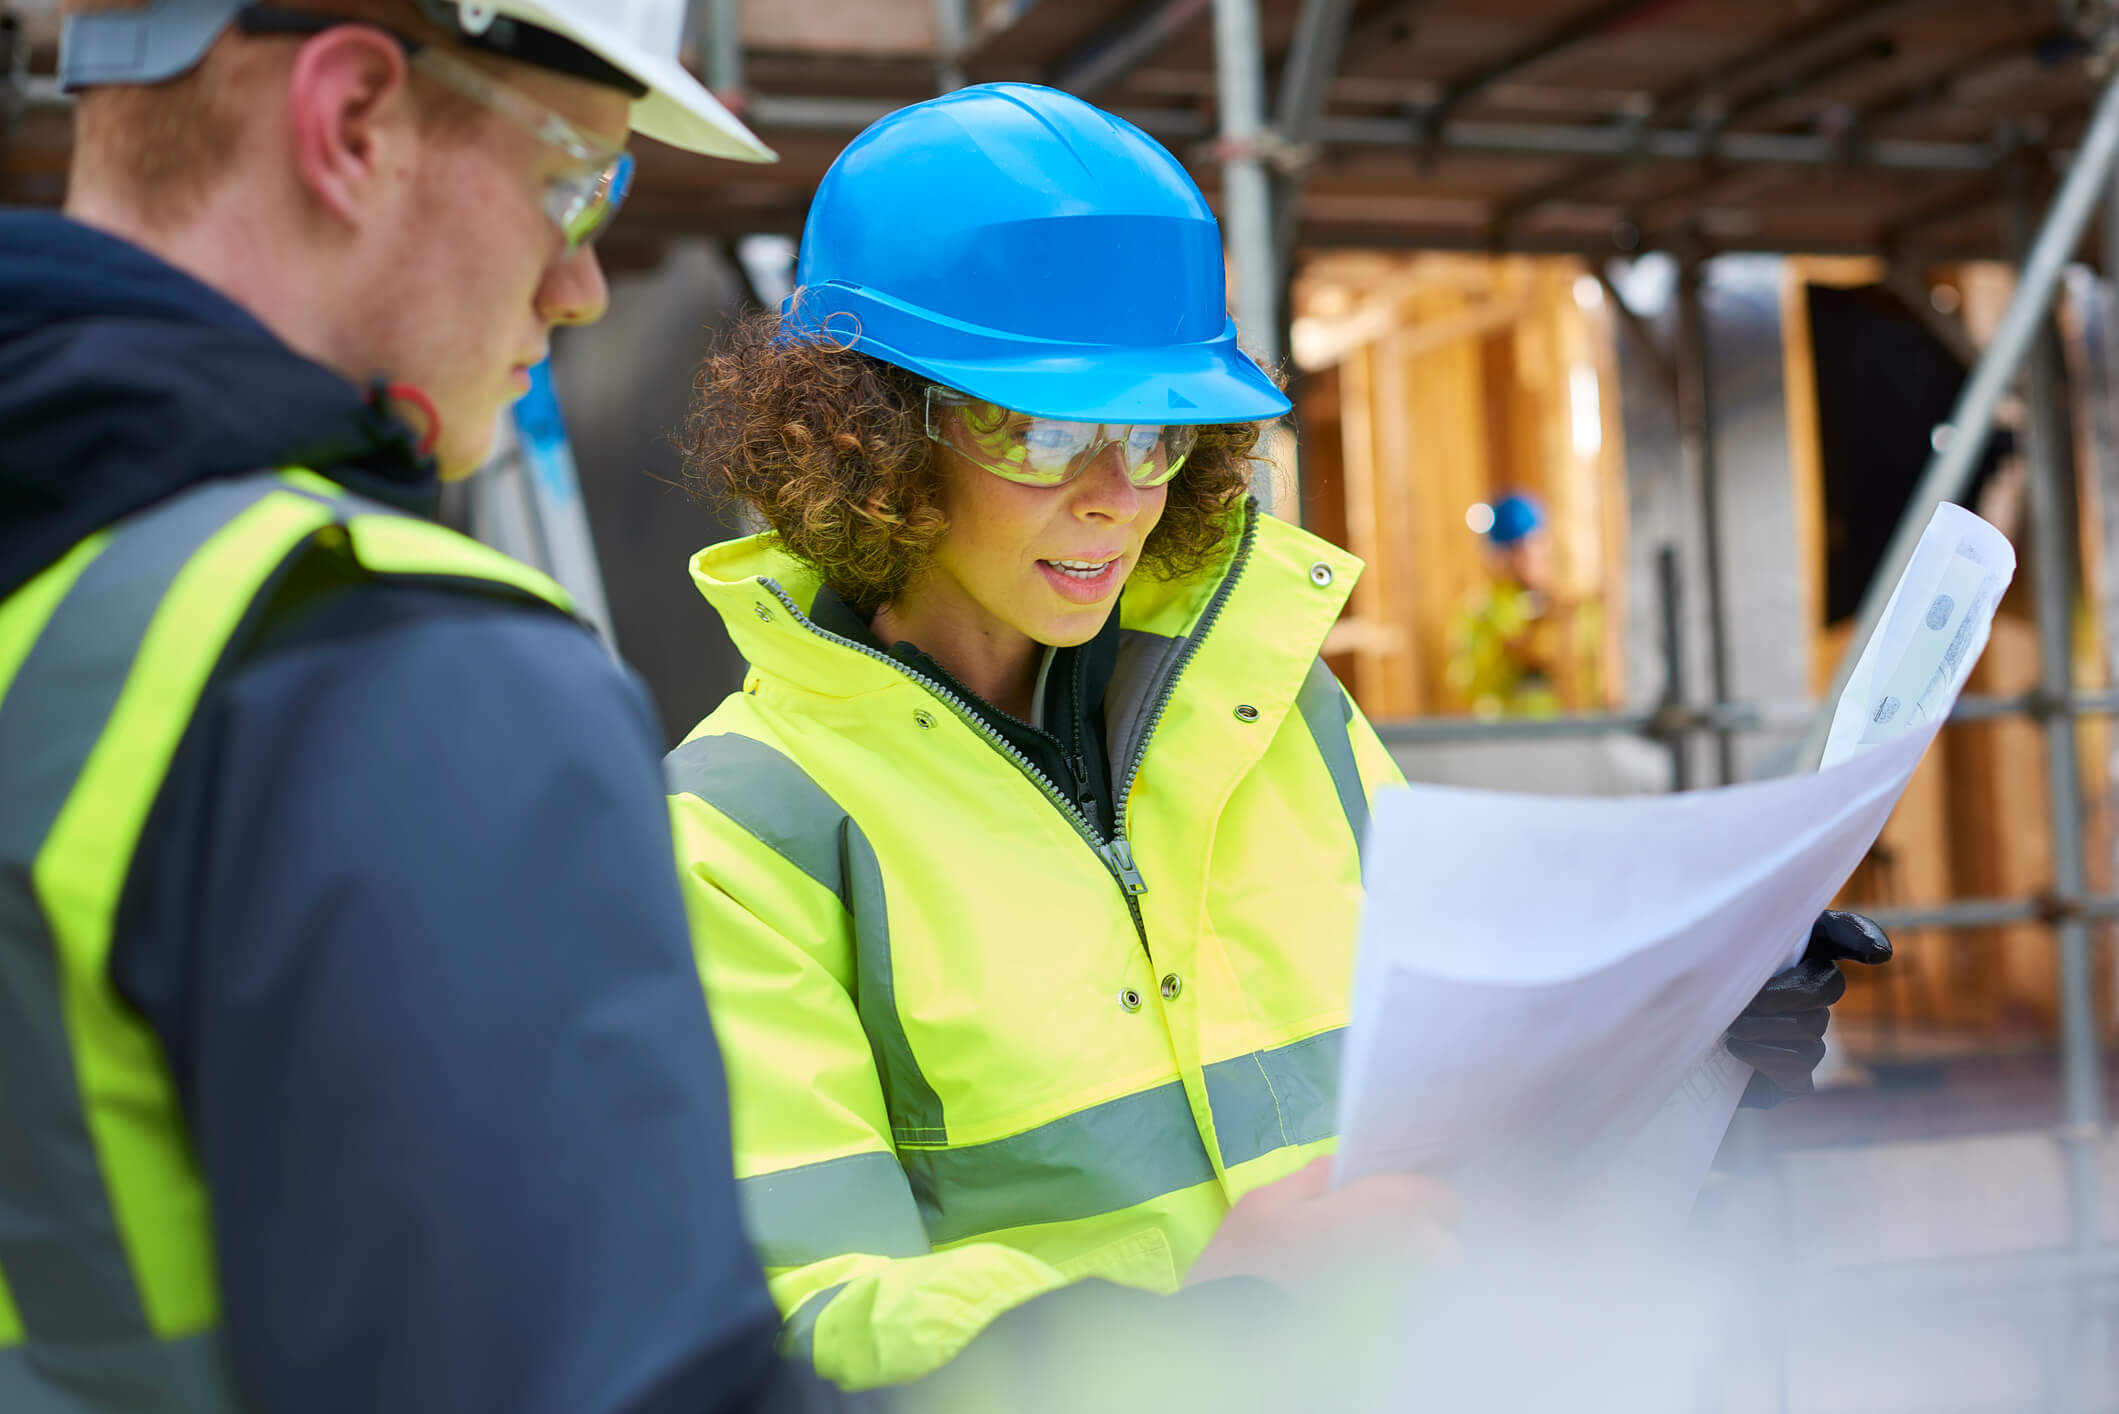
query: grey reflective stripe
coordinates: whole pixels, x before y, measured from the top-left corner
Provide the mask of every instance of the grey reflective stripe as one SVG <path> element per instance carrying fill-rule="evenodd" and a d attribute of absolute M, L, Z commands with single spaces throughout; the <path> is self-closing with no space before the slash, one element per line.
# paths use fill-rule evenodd
<path fill-rule="evenodd" d="M 1336 1133 L 1337 1082 L 1344 1031 L 1342 1027 L 1277 1048 L 1210 1064 L 1205 1069 L 1206 1086 L 1224 1166 L 1231 1168 L 1284 1147 L 1315 1142 Z"/>
<path fill-rule="evenodd" d="M 0 701 L 0 907 L 0 1208 L 0 1263 L 31 1341 L 88 1342 L 147 1336 L 149 1329 L 88 1126 L 65 1025 L 50 924 L 34 890 L 35 858 L 114 710 L 151 621 L 180 571 L 213 534 L 279 487 L 269 476 L 208 484 L 124 522 L 62 598 Z"/>
<path fill-rule="evenodd" d="M 763 1267 L 794 1267 L 853 1253 L 896 1258 L 925 1255 L 931 1248 L 905 1174 L 893 1153 L 868 1152 L 741 1179 L 736 1185 L 747 1228 Z"/>
<path fill-rule="evenodd" d="M 1123 629 L 1117 660 L 1105 693 L 1104 712 L 1115 786 L 1125 780 L 1128 768 L 1151 730 L 1154 709 L 1164 680 L 1186 651 L 1189 641 L 1185 636 L 1170 637 L 1143 630 Z"/>
<path fill-rule="evenodd" d="M 78 1345 L 39 1344 L 0 1349 L 0 1409 L 9 1414 L 203 1414 L 241 1409 L 222 1341 L 216 1332 L 168 1342 L 144 1340 Z"/>
<path fill-rule="evenodd" d="M 856 1004 L 882 1080 L 895 1142 L 946 1143 L 943 1103 L 918 1065 L 896 1004 L 886 900 L 878 861 L 859 825 L 793 761 L 772 746 L 739 734 L 702 736 L 679 746 L 664 759 L 668 791 L 693 796 L 708 804 L 839 898 L 852 919 L 856 951 Z"/>
<path fill-rule="evenodd" d="M 1359 851 L 1364 857 L 1370 808 L 1348 733 L 1353 712 L 1339 681 L 1321 659 L 1314 661 L 1296 701 L 1296 709 L 1307 724 L 1333 782 Z"/>
<path fill-rule="evenodd" d="M 1081 1219 L 1119 1210 L 1216 1178 L 1182 1083 L 1173 1082 L 1105 1102 L 1005 1139 L 948 1149 L 901 1149 L 899 1157 L 911 1184 L 930 1238 L 938 1244 L 1012 1227 Z"/>
<path fill-rule="evenodd" d="M 841 1283 L 811 1294 L 783 1324 L 776 1344 L 783 1356 L 806 1365 L 814 1365 L 814 1343 L 815 1327 L 825 1308 L 850 1283 Z"/>

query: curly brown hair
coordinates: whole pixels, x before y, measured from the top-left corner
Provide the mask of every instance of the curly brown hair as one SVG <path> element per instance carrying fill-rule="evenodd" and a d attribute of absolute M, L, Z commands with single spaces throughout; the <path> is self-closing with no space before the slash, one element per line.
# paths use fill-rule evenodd
<path fill-rule="evenodd" d="M 947 528 L 936 449 L 924 433 L 924 392 L 929 380 L 828 339 L 785 337 L 775 314 L 756 311 L 740 320 L 707 357 L 695 382 L 697 399 L 683 436 L 685 486 L 703 500 L 755 510 L 793 556 L 811 567 L 842 600 L 865 615 L 895 597 L 920 570 Z M 1246 490 L 1262 423 L 1204 425 L 1182 469 L 1171 482 L 1163 515 L 1145 543 L 1141 568 L 1166 580 L 1196 574 L 1214 562 L 1231 532 L 1230 509 Z"/>

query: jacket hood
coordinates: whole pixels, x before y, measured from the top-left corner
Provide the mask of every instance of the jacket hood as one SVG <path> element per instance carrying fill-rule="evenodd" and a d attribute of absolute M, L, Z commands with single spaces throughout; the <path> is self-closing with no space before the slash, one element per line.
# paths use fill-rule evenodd
<path fill-rule="evenodd" d="M 1363 565 L 1354 555 L 1301 529 L 1258 512 L 1253 504 L 1236 510 L 1227 549 L 1218 564 L 1197 575 L 1171 581 L 1137 573 L 1124 590 L 1119 609 L 1128 644 L 1122 651 L 1121 680 L 1132 678 L 1128 663 L 1142 638 L 1182 644 L 1193 633 L 1226 584 L 1224 617 L 1234 614 L 1252 640 L 1247 651 L 1262 671 L 1270 659 L 1284 659 L 1296 685 L 1318 655 L 1325 635 L 1338 617 Z M 746 662 L 826 696 L 846 697 L 901 683 L 901 670 L 815 632 L 787 632 L 804 626 L 821 580 L 816 572 L 785 551 L 770 532 L 716 544 L 697 553 L 690 564 L 694 584 L 717 611 Z"/>
<path fill-rule="evenodd" d="M 0 211 L 0 556 L 0 598 L 10 594 L 96 531 L 200 481 L 282 466 L 307 466 L 369 496 L 409 510 L 430 511 L 439 490 L 434 464 L 418 454 L 412 430 L 383 412 L 358 385 L 292 351 L 250 314 L 206 285 L 130 243 L 49 212 Z"/>

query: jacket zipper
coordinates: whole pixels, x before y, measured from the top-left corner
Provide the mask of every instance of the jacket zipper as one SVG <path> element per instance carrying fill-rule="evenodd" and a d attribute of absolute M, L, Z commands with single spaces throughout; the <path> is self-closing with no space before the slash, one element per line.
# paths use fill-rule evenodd
<path fill-rule="evenodd" d="M 1202 613 L 1195 630 L 1189 637 L 1176 663 L 1163 681 L 1139 744 L 1134 751 L 1123 780 L 1117 788 L 1115 803 L 1115 836 L 1121 840 L 1125 839 L 1128 806 L 1131 790 L 1140 770 L 1148 746 L 1170 702 L 1179 679 L 1211 629 L 1246 568 L 1254 542 L 1259 510 L 1256 500 L 1247 500 L 1245 510 L 1245 524 L 1229 570 Z"/>
<path fill-rule="evenodd" d="M 1247 503 L 1244 529 L 1230 569 L 1203 612 L 1197 627 L 1159 691 L 1146 728 L 1130 762 L 1114 804 L 1115 831 L 1108 842 L 1086 816 L 1037 765 L 979 717 L 962 698 L 890 656 L 819 627 L 805 615 L 785 589 L 768 577 L 759 579 L 796 619 L 816 635 L 895 669 L 947 705 L 955 715 L 1014 764 L 1070 822 L 1120 886 L 1142 946 L 1152 956 L 1139 899 L 1149 888 L 1138 868 L 1125 833 L 1127 799 L 1154 731 L 1165 713 L 1177 683 L 1242 574 L 1254 541 L 1258 511 L 1255 501 Z"/>

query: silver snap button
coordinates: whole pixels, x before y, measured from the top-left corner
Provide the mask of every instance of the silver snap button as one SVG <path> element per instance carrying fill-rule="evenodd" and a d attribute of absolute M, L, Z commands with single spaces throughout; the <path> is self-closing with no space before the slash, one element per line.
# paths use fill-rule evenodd
<path fill-rule="evenodd" d="M 935 718 L 927 710 L 919 709 L 912 714 L 917 725 L 924 730 L 932 730 L 936 724 Z"/>
<path fill-rule="evenodd" d="M 1182 991 L 1182 979 L 1177 973 L 1166 974 L 1161 980 L 1160 985 L 1161 996 L 1167 1001 L 1175 1001 Z"/>
<path fill-rule="evenodd" d="M 754 604 L 754 612 L 757 618 L 764 622 L 771 622 L 773 617 L 771 612 L 763 603 Z"/>
<path fill-rule="evenodd" d="M 1256 722 L 1260 716 L 1259 709 L 1250 704 L 1240 704 L 1234 708 L 1234 715 L 1237 719 L 1246 723 Z"/>
<path fill-rule="evenodd" d="M 1129 1013 L 1134 1013 L 1140 1010 L 1143 1004 L 1142 994 L 1137 990 L 1129 987 L 1120 990 L 1117 998 L 1119 1004 L 1123 1010 Z"/>
<path fill-rule="evenodd" d="M 1329 564 L 1322 562 L 1316 562 L 1310 567 L 1309 576 L 1312 583 L 1318 587 L 1329 587 L 1334 581 L 1334 572 Z"/>

